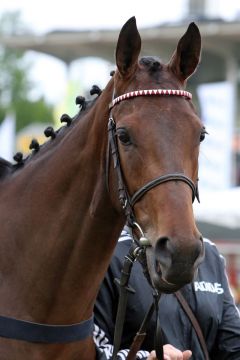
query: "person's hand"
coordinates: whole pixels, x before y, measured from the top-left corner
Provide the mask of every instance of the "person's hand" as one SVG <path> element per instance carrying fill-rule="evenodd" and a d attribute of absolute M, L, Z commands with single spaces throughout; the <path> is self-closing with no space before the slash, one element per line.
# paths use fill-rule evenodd
<path fill-rule="evenodd" d="M 191 358 L 192 352 L 189 350 L 183 351 L 183 352 L 177 349 L 171 345 L 169 344 L 163 346 L 164 356 L 164 360 L 187 360 Z M 154 352 L 153 350 L 148 357 L 147 360 L 155 360 L 157 359 L 155 350 Z"/>

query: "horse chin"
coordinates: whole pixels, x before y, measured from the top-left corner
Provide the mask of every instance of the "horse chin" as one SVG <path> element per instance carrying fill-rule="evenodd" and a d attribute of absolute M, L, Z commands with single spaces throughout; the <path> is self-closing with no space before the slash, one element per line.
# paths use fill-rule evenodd
<path fill-rule="evenodd" d="M 158 292 L 163 293 L 170 294 L 175 292 L 181 288 L 182 286 L 182 285 L 171 283 L 170 283 L 165 279 L 162 276 L 161 272 L 157 272 L 156 270 L 155 274 L 150 274 L 153 286 Z"/>
<path fill-rule="evenodd" d="M 175 284 L 170 283 L 168 282 L 159 274 L 158 276 L 154 276 L 154 277 L 152 280 L 155 289 L 156 289 L 161 293 L 163 293 L 170 294 L 175 292 L 181 288 L 182 286 Z"/>
<path fill-rule="evenodd" d="M 173 293 L 180 289 L 184 284 L 177 284 L 168 282 L 162 275 L 161 269 L 159 264 L 156 263 L 156 261 L 153 248 L 148 248 L 146 252 L 147 257 L 146 255 L 148 270 L 149 274 L 152 285 L 158 292 L 162 293 L 166 293 L 168 294 Z"/>

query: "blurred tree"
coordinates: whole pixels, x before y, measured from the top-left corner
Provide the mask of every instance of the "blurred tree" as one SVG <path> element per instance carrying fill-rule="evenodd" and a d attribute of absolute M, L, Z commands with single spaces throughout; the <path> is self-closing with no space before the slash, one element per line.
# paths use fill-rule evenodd
<path fill-rule="evenodd" d="M 0 122 L 3 120 L 7 112 L 11 110 L 16 114 L 16 127 L 17 131 L 29 124 L 35 122 L 44 122 L 49 123 L 53 122 L 53 108 L 47 104 L 43 97 L 35 101 L 30 100 L 29 94 L 34 85 L 28 77 L 29 69 L 31 65 L 27 62 L 23 52 L 19 50 L 7 48 L 0 45 Z M 27 26 L 23 23 L 19 12 L 12 12 L 10 13 L 4 13 L 0 18 L 0 36 L 14 36 L 29 33 Z"/>
<path fill-rule="evenodd" d="M 26 99 L 22 99 L 18 101 L 15 102 L 15 110 L 17 115 L 17 119 L 21 119 L 21 123 L 17 121 L 16 126 L 16 130 L 18 131 L 31 123 L 31 124 L 35 122 L 40 123 L 48 123 L 53 122 L 53 110 L 51 106 L 46 104 L 45 99 L 41 98 L 36 101 L 32 102 Z"/>

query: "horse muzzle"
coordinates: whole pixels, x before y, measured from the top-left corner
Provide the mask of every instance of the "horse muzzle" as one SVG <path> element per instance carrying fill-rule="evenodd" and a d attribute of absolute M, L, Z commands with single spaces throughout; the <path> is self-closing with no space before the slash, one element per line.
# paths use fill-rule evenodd
<path fill-rule="evenodd" d="M 148 247 L 146 250 L 146 257 L 149 274 L 153 287 L 159 291 L 165 293 L 172 293 L 178 290 L 187 284 L 192 282 L 200 264 L 204 258 L 204 247 L 201 235 L 191 246 L 187 245 L 185 247 L 178 245 L 173 245 L 173 242 L 167 237 L 163 237 L 159 239 L 154 247 Z M 187 241 L 185 241 L 186 245 Z"/>

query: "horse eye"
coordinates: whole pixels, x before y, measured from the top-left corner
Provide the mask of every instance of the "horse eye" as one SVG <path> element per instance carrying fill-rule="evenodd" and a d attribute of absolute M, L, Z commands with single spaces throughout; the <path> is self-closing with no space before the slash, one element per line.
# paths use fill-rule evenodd
<path fill-rule="evenodd" d="M 208 133 L 205 128 L 203 128 L 200 135 L 200 142 L 201 142 L 205 139 L 205 135 L 208 134 Z"/>
<path fill-rule="evenodd" d="M 117 129 L 117 134 L 118 138 L 123 145 L 127 145 L 131 144 L 131 140 L 129 135 L 127 131 L 125 130 L 127 129 L 119 129 L 121 128 Z"/>

